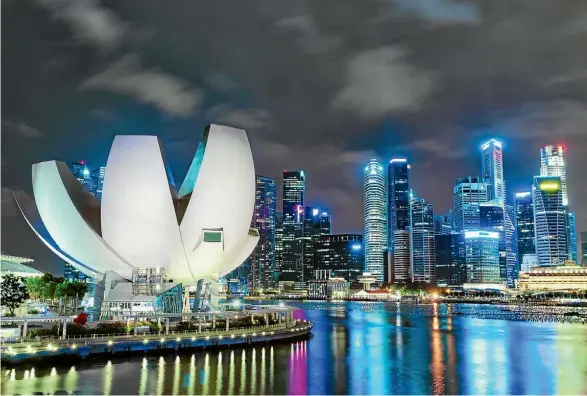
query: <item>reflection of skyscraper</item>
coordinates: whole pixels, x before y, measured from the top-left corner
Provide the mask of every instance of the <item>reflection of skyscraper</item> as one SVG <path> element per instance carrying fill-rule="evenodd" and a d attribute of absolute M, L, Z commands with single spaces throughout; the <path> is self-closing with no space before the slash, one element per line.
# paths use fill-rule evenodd
<path fill-rule="evenodd" d="M 541 159 L 540 176 L 560 176 L 560 181 L 562 193 L 562 204 L 567 207 L 568 203 L 568 195 L 566 173 L 566 168 L 564 160 L 564 150 L 563 146 L 556 146 L 551 145 L 541 148 Z"/>
<path fill-rule="evenodd" d="M 489 181 L 490 189 L 489 199 L 496 200 L 504 204 L 506 195 L 505 190 L 505 184 L 503 170 L 502 142 L 492 139 L 481 146 L 482 154 L 482 176 Z"/>
<path fill-rule="evenodd" d="M 534 176 L 533 195 L 536 243 L 536 249 L 538 257 L 538 262 L 539 266 L 559 265 L 563 264 L 566 260 L 568 256 L 567 237 L 567 208 L 563 204 L 563 194 L 561 176 Z"/>
<path fill-rule="evenodd" d="M 410 240 L 411 252 L 410 256 L 412 279 L 413 282 L 425 282 L 429 283 L 434 282 L 435 245 L 434 234 L 434 215 L 433 204 L 427 203 L 424 199 L 413 197 L 410 203 Z"/>
<path fill-rule="evenodd" d="M 515 194 L 515 206 L 518 246 L 518 261 L 522 263 L 524 255 L 536 255 L 535 238 L 534 215 L 533 201 L 531 192 L 521 192 Z"/>
<path fill-rule="evenodd" d="M 378 282 L 383 282 L 384 258 L 383 252 L 386 248 L 387 242 L 387 220 L 385 192 L 385 176 L 381 164 L 373 158 L 364 169 L 364 222 L 365 228 L 364 235 L 365 257 L 365 270 L 370 273 L 376 278 Z"/>
<path fill-rule="evenodd" d="M 283 246 L 280 281 L 288 281 L 301 282 L 303 277 L 302 270 L 303 260 L 302 247 L 300 243 L 303 232 L 304 209 L 305 193 L 305 176 L 303 171 L 283 171 L 283 178 Z"/>
<path fill-rule="evenodd" d="M 486 179 L 475 177 L 458 178 L 453 190 L 453 213 L 454 231 L 459 232 L 470 230 L 479 230 L 480 221 L 479 214 L 479 204 L 488 201 L 490 196 L 489 185 Z"/>
<path fill-rule="evenodd" d="M 388 167 L 388 217 L 388 242 L 387 247 L 393 248 L 393 233 L 397 230 L 406 230 L 410 223 L 410 215 L 409 211 L 410 199 L 409 171 L 410 167 L 405 158 L 393 158 Z"/>

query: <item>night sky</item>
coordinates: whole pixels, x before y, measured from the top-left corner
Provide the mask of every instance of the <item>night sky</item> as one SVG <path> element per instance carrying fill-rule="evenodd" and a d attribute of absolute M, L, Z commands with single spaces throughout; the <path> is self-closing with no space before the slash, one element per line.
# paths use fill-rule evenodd
<path fill-rule="evenodd" d="M 480 142 L 491 137 L 503 138 L 506 184 L 509 200 L 515 191 L 528 190 L 539 169 L 539 147 L 548 144 L 563 144 L 567 149 L 568 178 L 571 208 L 577 212 L 578 232 L 587 228 L 587 1 L 438 0 L 190 1 L 2 0 L 2 251 L 35 258 L 40 270 L 60 271 L 60 262 L 35 236 L 18 214 L 9 191 L 20 188 L 30 193 L 30 164 L 53 159 L 69 162 L 85 159 L 91 168 L 104 165 L 115 134 L 150 134 L 160 136 L 177 185 L 182 181 L 206 124 L 212 122 L 245 128 L 249 134 L 257 173 L 280 179 L 283 169 L 304 169 L 307 177 L 307 203 L 332 211 L 334 232 L 363 232 L 362 168 L 373 156 L 387 163 L 392 156 L 406 155 L 412 165 L 411 181 L 415 193 L 434 203 L 437 214 L 446 212 L 452 206 L 452 188 L 457 177 L 480 175 Z"/>

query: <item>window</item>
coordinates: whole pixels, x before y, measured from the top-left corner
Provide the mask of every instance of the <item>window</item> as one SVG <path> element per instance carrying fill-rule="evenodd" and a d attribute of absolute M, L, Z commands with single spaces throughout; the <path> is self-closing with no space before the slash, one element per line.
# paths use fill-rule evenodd
<path fill-rule="evenodd" d="M 204 242 L 222 242 L 222 233 L 218 231 L 204 231 Z"/>

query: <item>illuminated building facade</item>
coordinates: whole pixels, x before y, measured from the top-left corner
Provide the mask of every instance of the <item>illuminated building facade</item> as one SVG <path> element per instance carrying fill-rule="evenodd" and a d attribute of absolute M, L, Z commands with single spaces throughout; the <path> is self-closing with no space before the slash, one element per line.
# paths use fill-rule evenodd
<path fill-rule="evenodd" d="M 326 235 L 320 236 L 315 244 L 315 271 L 324 271 L 330 274 L 329 277 L 342 278 L 353 284 L 357 284 L 359 277 L 363 274 L 364 258 L 363 239 L 361 235 L 355 234 L 339 234 L 337 235 Z"/>
<path fill-rule="evenodd" d="M 466 283 L 466 246 L 464 234 L 460 233 L 452 233 L 454 234 L 435 235 L 435 272 L 436 284 L 444 286 L 459 286 Z"/>
<path fill-rule="evenodd" d="M 432 205 L 421 198 L 413 197 L 410 203 L 410 246 L 411 280 L 414 282 L 421 282 L 432 283 L 435 279 L 434 273 L 435 267 L 434 211 Z"/>
<path fill-rule="evenodd" d="M 275 245 L 275 257 L 274 284 L 278 282 L 280 278 L 281 269 L 282 265 L 283 243 L 283 212 L 276 212 L 276 216 Z"/>
<path fill-rule="evenodd" d="M 514 208 L 516 217 L 517 236 L 518 244 L 518 258 L 522 263 L 525 255 L 536 255 L 534 216 L 534 208 L 532 194 L 531 192 L 520 192 L 515 194 Z"/>
<path fill-rule="evenodd" d="M 500 275 L 500 266 L 499 253 L 501 236 L 499 232 L 483 231 L 468 231 L 464 232 L 466 252 L 466 273 L 467 283 L 477 283 L 486 284 L 503 283 L 502 279 Z"/>
<path fill-rule="evenodd" d="M 567 208 L 563 203 L 563 193 L 561 180 L 560 176 L 534 176 L 533 192 L 533 199 L 536 242 L 536 250 L 538 257 L 538 262 L 539 266 L 551 266 L 563 264 L 568 259 L 567 231 L 567 225 L 568 219 Z"/>
<path fill-rule="evenodd" d="M 387 208 L 388 214 L 388 247 L 392 248 L 394 231 L 399 230 L 406 230 L 410 224 L 410 189 L 409 176 L 410 166 L 407 162 L 406 158 L 393 158 L 390 162 L 388 168 L 387 182 L 388 192 Z"/>
<path fill-rule="evenodd" d="M 452 216 L 450 212 L 448 214 L 440 215 L 434 215 L 434 229 L 435 235 L 447 235 L 452 233 Z"/>
<path fill-rule="evenodd" d="M 567 232 L 568 244 L 568 260 L 573 262 L 578 263 L 577 250 L 576 221 L 575 212 L 568 212 Z"/>
<path fill-rule="evenodd" d="M 107 168 L 102 166 L 92 171 L 90 175 L 93 180 L 94 186 L 95 186 L 94 195 L 101 201 L 105 174 Z"/>
<path fill-rule="evenodd" d="M 587 290 L 587 267 L 576 265 L 572 263 L 567 264 L 549 267 L 535 267 L 520 273 L 518 284 L 519 289 L 525 291 L 558 291 L 578 290 L 582 291 Z"/>
<path fill-rule="evenodd" d="M 305 175 L 303 171 L 283 171 L 283 233 L 282 242 L 283 246 L 281 268 L 280 281 L 299 282 L 303 282 L 303 247 L 301 243 L 303 235 L 305 191 Z"/>
<path fill-rule="evenodd" d="M 411 281 L 411 260 L 410 237 L 410 230 L 396 230 L 394 233 L 392 259 L 392 268 L 391 272 L 393 276 L 392 281 L 395 283 L 403 283 Z"/>
<path fill-rule="evenodd" d="M 557 146 L 553 145 L 549 145 L 541 148 L 541 157 L 540 176 L 556 176 L 560 177 L 560 183 L 562 194 L 562 203 L 564 206 L 568 206 L 568 198 L 567 181 L 566 168 L 564 158 L 564 147 L 560 145 Z"/>
<path fill-rule="evenodd" d="M 387 212 L 385 182 L 385 175 L 382 165 L 376 160 L 372 158 L 364 169 L 364 223 L 365 271 L 371 273 L 380 284 L 384 279 L 384 252 L 388 243 L 387 234 Z"/>
<path fill-rule="evenodd" d="M 302 249 L 303 267 L 302 275 L 303 274 L 302 282 L 305 282 L 314 279 L 315 261 L 315 244 L 321 236 L 331 235 L 331 218 L 330 214 L 315 207 L 305 207 L 305 210 L 303 224 L 303 234 L 299 242 Z"/>
<path fill-rule="evenodd" d="M 482 172 L 483 178 L 487 179 L 490 186 L 488 199 L 495 200 L 505 204 L 506 191 L 505 193 L 505 184 L 503 170 L 503 164 L 502 143 L 496 139 L 492 139 L 481 146 L 482 156 Z"/>
<path fill-rule="evenodd" d="M 585 266 L 587 266 L 587 232 L 581 232 L 581 258 L 582 256 L 581 263 Z"/>
<path fill-rule="evenodd" d="M 479 230 L 480 224 L 479 204 L 489 201 L 490 193 L 490 185 L 486 179 L 477 177 L 458 178 L 453 190 L 453 219 L 455 232 L 472 231 Z"/>

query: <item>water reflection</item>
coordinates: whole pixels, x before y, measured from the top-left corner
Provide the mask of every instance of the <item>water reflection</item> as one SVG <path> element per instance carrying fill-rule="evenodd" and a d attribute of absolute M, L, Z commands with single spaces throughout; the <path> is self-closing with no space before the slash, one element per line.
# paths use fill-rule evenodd
<path fill-rule="evenodd" d="M 104 363 L 88 361 L 74 366 L 32 366 L 8 368 L 1 372 L 2 394 L 31 394 L 35 392 L 54 393 L 58 391 L 82 394 L 402 394 L 587 394 L 587 326 L 568 323 L 521 322 L 454 316 L 453 312 L 469 309 L 458 306 L 432 305 L 422 308 L 402 304 L 360 303 L 300 303 L 305 310 L 296 313 L 298 319 L 309 319 L 315 322 L 313 339 L 242 349 L 191 352 L 177 356 L 115 357 Z M 487 306 L 486 311 L 482 315 L 492 315 L 495 308 Z"/>

